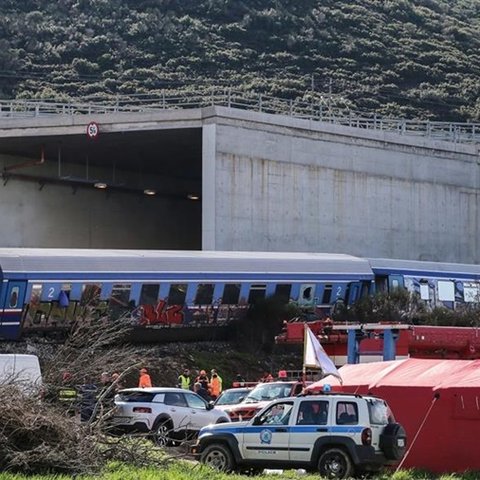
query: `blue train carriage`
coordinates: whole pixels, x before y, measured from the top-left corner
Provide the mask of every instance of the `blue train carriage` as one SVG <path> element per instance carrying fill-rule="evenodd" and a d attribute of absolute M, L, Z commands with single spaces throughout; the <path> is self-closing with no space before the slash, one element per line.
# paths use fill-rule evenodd
<path fill-rule="evenodd" d="M 50 249 L 0 249 L 1 286 L 0 337 L 6 339 L 17 339 L 25 334 L 67 331 L 76 319 L 107 316 L 112 320 L 126 314 L 130 316 L 137 332 L 144 332 L 141 336 L 150 341 L 177 339 L 179 329 L 192 339 L 199 339 L 200 329 L 229 325 L 232 320 L 241 318 L 248 306 L 265 297 L 277 295 L 286 302 L 295 301 L 302 307 L 317 310 L 328 310 L 337 300 L 352 304 L 363 292 L 368 291 L 373 281 L 373 275 L 367 260 L 340 254 L 223 252 L 204 252 Z"/>
<path fill-rule="evenodd" d="M 480 299 L 480 266 L 475 265 L 418 261 L 383 259 L 368 259 L 375 277 L 375 291 L 389 292 L 396 288 L 404 288 L 417 295 L 429 308 L 442 307 L 454 309 L 461 304 L 478 303 Z"/>

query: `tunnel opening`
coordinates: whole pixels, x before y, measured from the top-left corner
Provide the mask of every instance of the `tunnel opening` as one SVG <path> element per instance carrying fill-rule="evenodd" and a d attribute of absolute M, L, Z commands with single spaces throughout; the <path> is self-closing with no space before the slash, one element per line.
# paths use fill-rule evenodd
<path fill-rule="evenodd" d="M 0 236 L 0 247 L 119 248 L 136 249 L 177 249 L 200 250 L 202 246 L 202 128 L 179 128 L 120 132 L 101 132 L 94 139 L 84 134 L 0 138 L 0 156 L 2 160 L 3 187 L 0 191 L 0 208 L 2 212 L 3 226 Z"/>

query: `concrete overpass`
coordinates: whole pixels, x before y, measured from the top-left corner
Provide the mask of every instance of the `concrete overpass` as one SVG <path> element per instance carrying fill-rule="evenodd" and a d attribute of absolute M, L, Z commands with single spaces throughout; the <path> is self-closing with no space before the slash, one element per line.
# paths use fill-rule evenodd
<path fill-rule="evenodd" d="M 4 169 L 0 197 L 1 219 L 0 246 L 191 249 L 342 252 L 365 256 L 477 263 L 479 259 L 478 241 L 480 230 L 478 199 L 480 184 L 478 144 L 442 141 L 428 136 L 407 135 L 395 132 L 218 106 L 200 108 L 135 112 L 68 114 L 28 117 L 0 116 L 0 160 Z M 93 140 L 85 134 L 90 121 L 99 125 L 99 135 Z"/>

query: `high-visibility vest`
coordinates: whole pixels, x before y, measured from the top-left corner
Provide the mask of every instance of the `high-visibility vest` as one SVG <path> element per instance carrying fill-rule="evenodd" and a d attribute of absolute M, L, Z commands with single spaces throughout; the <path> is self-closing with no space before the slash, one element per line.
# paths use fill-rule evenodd
<path fill-rule="evenodd" d="M 218 377 L 212 377 L 210 383 L 211 394 L 215 396 L 221 395 L 220 394 L 222 390 L 222 381 L 221 377 L 217 376 Z"/>
<path fill-rule="evenodd" d="M 72 403 L 76 401 L 78 395 L 76 390 L 72 387 L 62 387 L 58 392 L 58 400 L 61 402 L 68 403 Z"/>
<path fill-rule="evenodd" d="M 188 390 L 190 389 L 191 380 L 189 376 L 186 376 L 182 374 L 178 377 L 178 384 L 180 387 L 180 388 Z"/>
<path fill-rule="evenodd" d="M 149 375 L 147 373 L 140 375 L 139 384 L 139 388 L 153 387 L 152 386 L 151 379 Z"/>

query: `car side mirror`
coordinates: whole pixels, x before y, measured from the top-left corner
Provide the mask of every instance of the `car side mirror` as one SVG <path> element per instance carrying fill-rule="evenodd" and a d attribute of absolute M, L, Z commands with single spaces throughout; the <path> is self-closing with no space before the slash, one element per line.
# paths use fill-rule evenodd
<path fill-rule="evenodd" d="M 210 410 L 214 408 L 214 404 L 213 401 L 211 401 L 207 403 L 207 410 Z"/>
<path fill-rule="evenodd" d="M 255 425 L 261 425 L 261 421 L 260 417 L 257 416 L 253 418 L 253 420 L 252 424 Z"/>

